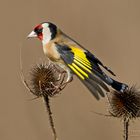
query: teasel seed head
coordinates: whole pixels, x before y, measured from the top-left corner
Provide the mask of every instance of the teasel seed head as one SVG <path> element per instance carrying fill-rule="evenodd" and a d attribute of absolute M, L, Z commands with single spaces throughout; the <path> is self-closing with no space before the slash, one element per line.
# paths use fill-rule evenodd
<path fill-rule="evenodd" d="M 135 86 L 131 86 L 133 87 L 130 87 L 123 92 L 114 91 L 114 89 L 111 93 L 109 98 L 110 108 L 110 113 L 115 117 L 125 119 L 135 119 L 139 117 L 140 117 L 140 92 Z"/>
<path fill-rule="evenodd" d="M 30 88 L 33 94 L 39 97 L 43 96 L 47 96 L 51 97 L 59 93 L 63 88 L 60 86 L 63 85 L 65 75 L 59 71 L 58 70 L 53 64 L 48 65 L 44 63 L 40 64 L 38 64 L 34 66 L 31 70 L 30 75 L 31 76 L 30 81 Z"/>

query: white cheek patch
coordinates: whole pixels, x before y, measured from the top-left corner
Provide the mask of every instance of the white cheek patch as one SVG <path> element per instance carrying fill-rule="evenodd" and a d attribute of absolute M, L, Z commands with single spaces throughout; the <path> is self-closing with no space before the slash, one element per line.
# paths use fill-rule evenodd
<path fill-rule="evenodd" d="M 49 24 L 48 23 L 44 23 L 43 25 L 42 23 L 43 30 L 42 34 L 43 32 L 43 40 L 42 41 L 43 45 L 46 45 L 51 39 L 51 33 L 49 27 L 48 28 Z"/>

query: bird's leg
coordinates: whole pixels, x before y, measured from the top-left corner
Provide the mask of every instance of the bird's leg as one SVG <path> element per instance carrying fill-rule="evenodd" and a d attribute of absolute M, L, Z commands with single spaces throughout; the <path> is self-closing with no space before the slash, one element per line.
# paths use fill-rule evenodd
<path fill-rule="evenodd" d="M 65 78 L 65 75 L 66 71 L 62 71 L 60 72 L 59 73 L 57 80 L 57 81 L 61 81 L 59 80 L 63 81 L 65 80 L 60 80 Z"/>
<path fill-rule="evenodd" d="M 69 81 L 65 81 L 67 82 L 61 84 L 58 88 L 60 91 L 64 89 L 67 85 L 68 83 L 72 82 L 73 78 L 72 77 Z"/>
<path fill-rule="evenodd" d="M 60 73 L 59 74 L 58 76 L 57 83 L 55 83 L 57 84 L 51 83 L 53 87 L 52 89 L 54 90 L 52 94 L 53 95 L 57 94 L 58 93 L 65 88 L 67 84 L 71 82 L 73 79 L 73 74 L 71 70 L 69 69 L 68 68 L 62 71 L 58 68 L 55 66 L 54 66 L 56 70 L 56 72 Z M 64 77 L 66 77 L 66 72 L 67 74 L 67 79 Z M 66 79 L 66 82 L 64 82 L 65 80 Z"/>
<path fill-rule="evenodd" d="M 66 81 L 66 82 L 61 85 L 64 86 L 65 86 L 69 83 L 73 81 L 73 77 L 70 77 L 72 78 Z"/>
<path fill-rule="evenodd" d="M 73 74 L 70 69 L 67 69 L 67 78 L 66 82 L 61 85 L 63 87 L 64 85 L 64 87 L 69 83 L 73 81 Z"/>
<path fill-rule="evenodd" d="M 64 71 L 60 74 L 60 80 L 59 80 L 60 82 L 59 82 L 59 85 L 54 85 L 53 83 L 51 83 L 55 89 L 56 89 L 53 91 L 53 93 L 52 93 L 53 95 L 58 93 L 65 88 L 68 83 L 70 83 L 73 80 L 73 74 L 71 73 L 71 71 L 67 71 L 67 79 L 66 82 L 64 82 L 66 75 L 65 73 L 66 73 L 66 71 Z M 61 81 L 60 80 L 61 80 Z"/>
<path fill-rule="evenodd" d="M 52 81 L 51 83 L 53 87 L 52 89 L 53 89 L 52 95 L 54 95 L 58 93 L 65 88 L 66 85 L 63 85 L 63 83 L 65 79 L 66 74 L 65 73 L 67 72 L 64 71 L 59 74 L 59 79 L 57 79 L 57 83 L 55 85 Z"/>
<path fill-rule="evenodd" d="M 70 83 L 73 79 L 72 77 L 70 80 L 65 82 L 64 84 L 63 81 L 65 80 L 62 80 L 62 83 L 61 83 L 58 85 L 57 86 L 52 83 L 51 83 L 54 87 L 55 89 L 52 94 L 53 95 L 58 93 L 66 87 L 68 83 Z M 63 79 L 64 79 L 64 78 L 63 77 Z"/>
<path fill-rule="evenodd" d="M 67 81 L 63 83 L 63 82 L 59 85 L 58 89 L 62 90 L 66 87 L 68 83 L 72 82 L 73 78 L 73 76 L 70 80 L 69 78 L 69 81 Z"/>
<path fill-rule="evenodd" d="M 62 79 L 60 78 L 64 79 L 62 77 L 63 75 L 64 74 L 67 72 L 64 70 L 63 71 L 59 69 L 55 64 L 54 66 L 55 70 L 59 73 L 57 81 L 60 81 Z"/>

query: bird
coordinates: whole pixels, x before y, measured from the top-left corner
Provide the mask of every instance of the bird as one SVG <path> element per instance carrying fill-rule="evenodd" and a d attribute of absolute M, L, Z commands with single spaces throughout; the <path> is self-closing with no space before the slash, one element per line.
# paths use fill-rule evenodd
<path fill-rule="evenodd" d="M 101 97 L 105 97 L 105 93 L 109 92 L 110 90 L 109 86 L 110 86 L 114 89 L 120 92 L 124 92 L 127 88 L 127 84 L 123 83 L 120 82 L 115 80 L 106 74 L 105 71 L 107 71 L 114 76 L 116 76 L 112 70 L 106 66 L 92 53 L 78 42 L 76 41 L 65 33 L 58 27 L 53 23 L 49 22 L 43 22 L 35 26 L 35 27 L 27 37 L 28 38 L 38 38 L 42 43 L 43 50 L 45 55 L 49 60 L 51 62 L 63 69 L 67 74 L 66 83 L 70 83 L 73 79 L 73 77 L 75 74 L 78 78 L 87 88 L 98 101 Z"/>

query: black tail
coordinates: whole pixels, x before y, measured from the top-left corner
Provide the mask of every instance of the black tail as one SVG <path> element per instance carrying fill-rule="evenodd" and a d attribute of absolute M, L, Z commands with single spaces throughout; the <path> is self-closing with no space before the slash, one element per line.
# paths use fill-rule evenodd
<path fill-rule="evenodd" d="M 118 91 L 123 92 L 128 88 L 128 85 L 125 84 L 114 80 L 115 79 L 111 79 L 114 81 L 111 83 L 111 87 Z"/>

